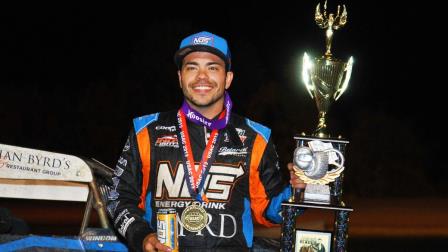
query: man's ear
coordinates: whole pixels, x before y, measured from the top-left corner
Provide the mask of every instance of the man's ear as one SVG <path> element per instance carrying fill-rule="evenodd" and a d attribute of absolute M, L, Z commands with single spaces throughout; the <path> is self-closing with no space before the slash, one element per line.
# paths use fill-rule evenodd
<path fill-rule="evenodd" d="M 233 78 L 233 72 L 229 71 L 226 74 L 226 78 L 225 89 L 227 90 L 231 85 Z"/>
<path fill-rule="evenodd" d="M 182 90 L 181 72 L 180 70 L 177 71 L 178 77 L 179 85 Z"/>

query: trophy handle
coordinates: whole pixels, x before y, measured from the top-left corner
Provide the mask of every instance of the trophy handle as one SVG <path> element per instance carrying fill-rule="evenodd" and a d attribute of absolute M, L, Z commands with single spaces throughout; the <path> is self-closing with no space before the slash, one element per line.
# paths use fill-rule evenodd
<path fill-rule="evenodd" d="M 302 75 L 302 79 L 308 92 L 312 98 L 314 98 L 314 94 L 313 93 L 315 88 L 311 80 L 311 72 L 314 66 L 312 61 L 306 52 L 305 51 L 303 58 Z"/>
<path fill-rule="evenodd" d="M 334 99 L 336 100 L 344 93 L 348 86 L 348 85 L 351 75 L 353 63 L 353 57 L 350 57 L 346 65 L 343 77 L 342 78 L 342 84 L 340 88 L 336 91 L 334 95 Z"/>

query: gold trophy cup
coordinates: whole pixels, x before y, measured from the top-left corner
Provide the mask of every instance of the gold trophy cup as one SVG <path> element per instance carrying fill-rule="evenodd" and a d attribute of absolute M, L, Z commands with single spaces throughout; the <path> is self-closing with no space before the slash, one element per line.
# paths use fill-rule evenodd
<path fill-rule="evenodd" d="M 341 14 L 339 5 L 336 16 L 331 13 L 327 15 L 326 10 L 326 3 L 325 1 L 323 15 L 320 10 L 320 4 L 316 5 L 315 20 L 319 27 L 326 30 L 326 51 L 323 57 L 312 59 L 306 52 L 303 57 L 302 78 L 304 83 L 310 95 L 316 102 L 319 114 L 319 118 L 318 125 L 314 133 L 315 136 L 323 138 L 329 137 L 326 128 L 326 122 L 325 117 L 332 103 L 338 99 L 344 92 L 347 88 L 351 74 L 353 62 L 352 57 L 346 62 L 332 57 L 331 49 L 331 45 L 334 32 L 332 31 L 342 28 L 347 22 L 347 13 L 345 5 Z"/>

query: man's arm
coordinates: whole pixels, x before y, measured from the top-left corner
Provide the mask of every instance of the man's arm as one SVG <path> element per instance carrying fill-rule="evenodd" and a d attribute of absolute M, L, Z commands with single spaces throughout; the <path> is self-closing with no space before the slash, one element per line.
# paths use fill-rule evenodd
<path fill-rule="evenodd" d="M 156 231 L 143 217 L 146 211 L 139 207 L 140 199 L 142 192 L 142 164 L 135 132 L 132 128 L 120 157 L 115 168 L 112 190 L 109 197 L 107 208 L 113 219 L 115 227 L 122 236 L 125 237 L 131 250 L 139 252 L 142 248 L 143 240 L 148 234 Z"/>
<path fill-rule="evenodd" d="M 260 178 L 264 188 L 268 202 L 264 211 L 264 215 L 266 219 L 273 223 L 280 223 L 282 220 L 280 213 L 281 207 L 281 203 L 288 200 L 291 195 L 291 186 L 283 178 L 280 171 L 279 160 L 275 147 L 271 139 L 270 138 L 262 157 L 259 168 Z"/>

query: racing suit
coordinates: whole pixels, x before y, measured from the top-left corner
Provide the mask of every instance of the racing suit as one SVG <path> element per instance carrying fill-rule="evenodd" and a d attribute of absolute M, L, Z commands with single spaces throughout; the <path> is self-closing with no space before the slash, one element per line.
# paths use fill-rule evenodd
<path fill-rule="evenodd" d="M 208 215 L 208 225 L 200 231 L 192 233 L 185 229 L 179 219 L 184 208 L 191 204 L 193 200 L 186 185 L 187 181 L 183 167 L 182 156 L 176 131 L 176 111 L 148 115 L 134 119 L 131 131 L 115 169 L 112 191 L 110 195 L 107 208 L 114 221 L 114 225 L 118 232 L 125 237 L 131 250 L 141 250 L 143 240 L 146 235 L 157 231 L 156 211 L 160 208 L 175 208 L 178 216 L 178 234 L 181 251 L 185 249 L 203 249 L 220 248 L 237 251 L 246 250 L 253 245 L 253 220 L 268 227 L 281 222 L 280 203 L 290 198 L 290 188 L 282 179 L 279 171 L 278 158 L 267 127 L 232 113 L 228 124 L 218 142 L 216 158 L 212 164 L 205 179 L 204 192 L 208 201 L 201 202 Z M 187 122 L 195 164 L 199 164 L 210 130 L 188 121 Z"/>

